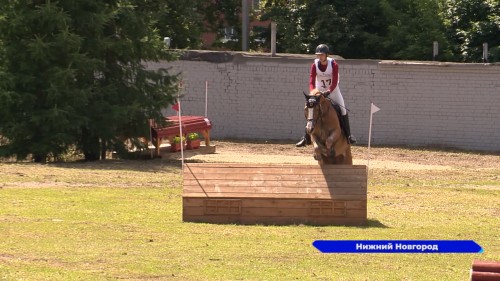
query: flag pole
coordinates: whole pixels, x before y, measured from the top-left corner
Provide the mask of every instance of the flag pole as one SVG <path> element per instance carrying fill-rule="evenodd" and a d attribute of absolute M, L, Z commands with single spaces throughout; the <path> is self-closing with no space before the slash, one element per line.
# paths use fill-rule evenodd
<path fill-rule="evenodd" d="M 177 99 L 178 109 L 179 107 L 178 114 L 178 119 L 180 135 L 181 145 L 181 170 L 183 174 L 184 168 L 184 140 L 182 128 L 182 118 L 181 120 L 182 112 L 181 114 L 182 109 L 180 99 L 178 95 Z"/>
<path fill-rule="evenodd" d="M 153 149 L 150 149 L 149 147 L 151 142 L 151 145 L 153 145 L 152 135 L 153 125 L 153 120 L 151 119 L 150 118 L 148 122 L 149 128 L 149 140 L 147 144 L 148 148 L 150 151 L 150 158 L 153 159 L 154 157 L 153 152 L 154 154 Z"/>
<path fill-rule="evenodd" d="M 206 82 L 205 85 L 205 117 L 207 117 L 207 112 L 208 106 L 207 108 L 208 98 L 208 80 L 204 81 Z"/>
<path fill-rule="evenodd" d="M 380 110 L 380 108 L 379 108 L 372 103 L 371 102 L 370 113 L 369 132 L 368 140 L 367 159 L 367 166 L 369 170 L 370 154 L 371 140 L 372 124 L 373 114 Z"/>

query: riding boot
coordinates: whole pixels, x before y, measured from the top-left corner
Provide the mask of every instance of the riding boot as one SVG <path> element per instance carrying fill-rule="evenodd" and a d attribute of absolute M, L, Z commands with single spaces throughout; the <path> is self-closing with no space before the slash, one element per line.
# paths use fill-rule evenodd
<path fill-rule="evenodd" d="M 311 139 L 309 134 L 305 133 L 301 140 L 297 143 L 296 142 L 296 147 L 302 147 L 308 145 L 312 144 L 311 143 Z"/>
<path fill-rule="evenodd" d="M 348 142 L 351 144 L 356 144 L 357 141 L 355 137 L 352 135 L 351 134 L 349 121 L 348 114 L 344 115 L 342 117 L 345 129 L 346 132 L 345 132 L 348 138 Z"/>

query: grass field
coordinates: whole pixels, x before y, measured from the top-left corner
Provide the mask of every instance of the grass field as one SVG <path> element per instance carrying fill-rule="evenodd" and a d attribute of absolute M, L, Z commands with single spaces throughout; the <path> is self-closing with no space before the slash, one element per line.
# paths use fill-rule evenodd
<path fill-rule="evenodd" d="M 372 148 L 374 165 L 369 171 L 368 217 L 370 222 L 366 227 L 263 226 L 224 225 L 182 222 L 182 178 L 179 160 L 142 160 L 136 161 L 108 160 L 95 163 L 82 162 L 41 164 L 27 163 L 0 163 L 0 280 L 455 280 L 468 280 L 473 259 L 500 261 L 500 159 L 499 155 L 405 149 Z M 310 243 L 320 239 L 367 239 L 371 240 L 426 239 L 474 240 L 484 248 L 483 254 L 321 254 Z M 364 155 L 366 148 L 361 147 L 354 149 L 354 155 Z M 221 143 L 220 155 L 232 152 Z"/>

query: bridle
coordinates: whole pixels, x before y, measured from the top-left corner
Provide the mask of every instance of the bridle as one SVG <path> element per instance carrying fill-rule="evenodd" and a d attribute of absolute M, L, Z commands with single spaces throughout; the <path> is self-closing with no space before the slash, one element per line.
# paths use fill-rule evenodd
<path fill-rule="evenodd" d="M 306 104 L 308 110 L 307 123 L 306 128 L 309 134 L 314 128 L 316 123 L 321 122 L 321 117 L 327 115 L 331 107 L 332 106 L 327 107 L 326 111 L 323 112 L 322 108 L 320 105 L 318 108 L 318 112 L 317 116 L 314 116 L 314 108 L 319 105 L 322 96 L 327 99 L 331 104 L 331 99 L 328 97 L 330 93 L 321 93 L 321 95 L 319 96 L 309 96 L 309 97 Z"/>

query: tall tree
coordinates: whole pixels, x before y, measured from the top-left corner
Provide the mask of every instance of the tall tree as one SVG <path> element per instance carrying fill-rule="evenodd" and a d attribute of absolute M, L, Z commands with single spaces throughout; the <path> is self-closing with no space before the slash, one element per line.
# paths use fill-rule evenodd
<path fill-rule="evenodd" d="M 309 42 L 318 36 L 312 26 L 315 17 L 311 14 L 310 9 L 311 5 L 307 1 L 297 0 L 299 1 L 277 0 L 265 0 L 260 2 L 260 6 L 263 12 L 263 14 L 258 18 L 261 20 L 266 20 L 270 19 L 278 24 L 277 41 L 277 52 L 296 53 L 305 53 L 309 51 L 311 47 Z M 270 38 L 270 31 L 264 32 L 259 36 L 265 38 Z"/>
<path fill-rule="evenodd" d="M 143 0 L 144 2 L 139 5 L 143 9 L 147 9 L 151 14 L 151 18 L 156 19 L 154 25 L 158 30 L 160 36 L 165 37 L 169 37 L 171 40 L 171 48 L 181 49 L 186 48 L 191 48 L 193 49 L 201 47 L 201 35 L 203 31 L 203 9 L 200 9 L 200 4 L 206 1 L 188 0 L 179 1 L 177 0 L 165 0 L 161 1 L 153 0 Z"/>
<path fill-rule="evenodd" d="M 448 35 L 454 44 L 454 51 L 457 55 L 459 60 L 463 61 L 476 62 L 482 61 L 482 47 L 483 43 L 487 43 L 491 49 L 490 52 L 489 61 L 493 62 L 500 61 L 500 2 L 497 0 L 447 0 L 445 10 L 445 22 L 448 28 Z"/>
<path fill-rule="evenodd" d="M 261 2 L 265 13 L 262 18 L 271 18 L 278 23 L 281 41 L 279 41 L 285 52 L 299 50 L 313 50 L 314 46 L 320 43 L 325 43 L 331 46 L 335 53 L 348 58 L 397 59 L 432 59 L 432 42 L 437 41 L 441 43 L 444 54 L 449 55 L 448 45 L 442 20 L 439 14 L 440 9 L 436 0 L 327 0 L 302 1 L 269 0 Z"/>
<path fill-rule="evenodd" d="M 386 50 L 386 55 L 380 58 L 420 60 L 433 60 L 433 42 L 438 41 L 440 49 L 439 59 L 444 60 L 453 59 L 449 43 L 445 33 L 445 27 L 440 13 L 441 9 L 438 2 L 434 0 L 381 0 L 382 12 L 387 24 L 387 33 L 380 47 Z"/>
<path fill-rule="evenodd" d="M 154 61 L 162 58 L 162 42 L 155 29 L 151 11 L 144 7 L 136 6 L 126 0 L 72 0 L 50 1 L 10 0 L 0 7 L 0 40 L 3 44 L 3 70 L 0 85 L 0 132 L 8 141 L 0 147 L 0 156 L 16 156 L 21 159 L 32 153 L 36 161 L 43 161 L 50 156 L 57 158 L 74 145 L 83 152 L 87 160 L 97 160 L 105 149 L 119 149 L 123 147 L 119 136 L 134 137 L 147 135 L 147 121 L 150 117 L 161 121 L 161 108 L 172 103 L 176 77 L 168 75 L 165 70 L 150 71 L 145 68 L 144 61 Z M 173 57 L 164 56 L 167 60 Z"/>

